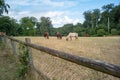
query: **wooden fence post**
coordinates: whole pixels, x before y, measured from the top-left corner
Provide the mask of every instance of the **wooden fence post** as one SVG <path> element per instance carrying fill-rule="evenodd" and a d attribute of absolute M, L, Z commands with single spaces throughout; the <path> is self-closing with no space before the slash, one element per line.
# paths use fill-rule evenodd
<path fill-rule="evenodd" d="M 29 61 L 30 59 L 29 63 L 31 70 L 31 74 L 30 72 L 31 76 L 29 77 L 34 78 L 34 73 L 33 69 L 34 67 L 32 55 L 32 49 L 28 46 L 27 46 L 29 58 Z M 25 38 L 25 42 L 27 43 L 31 43 L 31 42 L 30 38 Z"/>
<path fill-rule="evenodd" d="M 0 34 L 0 42 L 2 42 L 2 36 Z"/>
<path fill-rule="evenodd" d="M 16 56 L 16 45 L 14 41 L 14 40 L 11 39 L 11 44 L 14 56 L 15 54 Z"/>
<path fill-rule="evenodd" d="M 32 66 L 33 66 L 33 62 L 32 55 L 32 49 L 28 46 L 27 46 L 29 54 L 30 64 Z M 29 38 L 25 38 L 26 43 L 31 43 L 31 40 Z"/>
<path fill-rule="evenodd" d="M 5 36 L 0 36 L 1 43 L 2 42 L 5 44 L 7 44 L 7 37 Z"/>
<path fill-rule="evenodd" d="M 4 40 L 4 43 L 7 44 L 7 37 L 5 36 L 3 36 Z"/>
<path fill-rule="evenodd" d="M 42 80 L 51 80 L 41 72 L 35 68 L 34 64 L 33 63 L 32 53 L 32 49 L 28 46 L 27 47 L 29 52 L 27 53 L 29 53 L 29 57 L 30 61 L 29 63 L 31 68 L 31 75 L 33 75 L 32 78 L 37 80 L 39 78 L 35 77 L 34 71 L 36 71 L 38 73 Z M 25 42 L 27 43 L 31 43 L 31 42 L 30 38 L 25 38 Z"/>

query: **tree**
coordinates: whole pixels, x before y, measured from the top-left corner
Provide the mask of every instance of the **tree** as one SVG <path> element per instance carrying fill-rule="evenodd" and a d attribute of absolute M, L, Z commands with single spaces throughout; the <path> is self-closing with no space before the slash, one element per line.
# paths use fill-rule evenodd
<path fill-rule="evenodd" d="M 30 17 L 30 22 L 32 22 L 32 24 L 36 25 L 38 21 L 37 18 L 33 17 Z"/>
<path fill-rule="evenodd" d="M 83 24 L 84 27 L 88 28 L 92 27 L 92 12 L 91 11 L 87 11 L 83 13 L 83 14 L 85 18 L 85 20 Z"/>
<path fill-rule="evenodd" d="M 49 32 L 50 36 L 52 33 L 51 31 L 53 27 L 52 22 L 49 17 L 41 17 L 40 19 L 40 23 L 37 29 L 39 29 L 39 30 L 42 36 L 44 33 L 45 32 Z"/>
<path fill-rule="evenodd" d="M 117 25 L 116 29 L 118 30 L 118 34 L 120 35 L 120 23 L 117 23 Z"/>
<path fill-rule="evenodd" d="M 102 36 L 106 35 L 106 33 L 104 29 L 99 29 L 98 31 L 97 29 L 97 34 L 98 36 Z"/>
<path fill-rule="evenodd" d="M 115 24 L 111 27 L 113 28 L 117 28 L 117 30 L 120 30 L 120 4 L 116 6 L 112 9 L 111 13 L 113 18 L 113 22 Z M 118 25 L 119 25 L 119 26 L 118 27 Z"/>
<path fill-rule="evenodd" d="M 11 17 L 11 22 L 12 26 L 10 27 L 12 27 L 12 31 L 11 35 L 18 36 L 19 35 L 17 29 L 19 28 L 19 24 L 18 24 L 16 19 L 12 18 Z"/>
<path fill-rule="evenodd" d="M 10 7 L 7 3 L 6 4 L 4 0 L 0 0 L 0 17 L 4 12 L 8 13 L 8 8 L 10 8 Z"/>
<path fill-rule="evenodd" d="M 98 9 L 94 9 L 92 13 L 92 27 L 98 27 L 98 22 L 100 18 L 100 10 Z"/>
<path fill-rule="evenodd" d="M 62 28 L 62 34 L 64 35 L 68 35 L 69 32 L 73 32 L 74 25 L 71 23 L 72 24 L 68 23 L 70 24 L 65 24 Z"/>
<path fill-rule="evenodd" d="M 21 17 L 20 24 L 19 31 L 23 31 L 19 33 L 22 35 L 27 36 L 34 36 L 35 34 L 35 30 L 34 26 L 35 22 L 30 18 L 32 17 L 23 17 L 22 19 Z"/>
<path fill-rule="evenodd" d="M 114 35 L 118 35 L 118 33 L 117 29 L 111 29 L 111 34 Z"/>
<path fill-rule="evenodd" d="M 103 11 L 102 18 L 104 23 L 106 24 L 107 22 L 108 31 L 109 33 L 110 27 L 110 21 L 111 23 L 113 22 L 109 20 L 112 20 L 111 14 L 110 13 L 112 10 L 114 6 L 114 4 L 107 4 L 109 5 L 104 5 L 102 8 L 104 12 Z"/>
<path fill-rule="evenodd" d="M 8 16 L 1 16 L 0 19 L 0 31 L 5 32 L 6 32 L 7 35 L 15 35 L 16 30 L 17 26 L 16 20 L 12 18 L 11 18 Z"/>
<path fill-rule="evenodd" d="M 73 31 L 78 33 L 79 36 L 81 36 L 82 29 L 83 27 L 81 23 L 78 23 L 74 26 Z"/>

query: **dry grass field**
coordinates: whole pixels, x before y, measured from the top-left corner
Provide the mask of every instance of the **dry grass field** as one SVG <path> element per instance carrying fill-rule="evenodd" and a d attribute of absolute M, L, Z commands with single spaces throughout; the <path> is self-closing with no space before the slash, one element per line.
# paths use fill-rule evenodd
<path fill-rule="evenodd" d="M 101 60 L 110 63 L 118 65 L 120 65 L 120 60 L 119 62 L 120 56 L 120 37 L 79 37 L 78 40 L 66 41 L 64 36 L 62 40 L 59 40 L 55 37 L 50 37 L 50 39 L 46 39 L 43 37 L 27 37 L 31 39 L 31 42 L 37 45 L 40 45 L 48 47 L 54 49 L 58 50 L 79 56 L 82 56 L 87 58 Z M 44 74 L 48 76 L 50 79 L 55 80 L 120 80 L 120 79 L 114 77 L 106 74 L 104 74 L 100 72 L 95 71 L 91 69 L 89 69 L 85 67 L 78 65 L 75 64 L 64 60 L 50 55 L 40 51 L 33 49 L 33 57 L 34 63 L 36 67 L 37 68 Z M 24 40 L 25 37 L 15 37 L 20 40 Z"/>

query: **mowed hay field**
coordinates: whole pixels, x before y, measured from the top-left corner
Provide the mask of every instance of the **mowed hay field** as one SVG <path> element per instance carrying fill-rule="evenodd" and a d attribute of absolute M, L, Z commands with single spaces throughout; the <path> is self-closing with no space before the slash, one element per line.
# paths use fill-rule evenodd
<path fill-rule="evenodd" d="M 37 45 L 41 45 L 47 47 L 58 50 L 65 52 L 67 52 L 74 55 L 81 56 L 92 59 L 100 60 L 106 62 L 118 65 L 120 65 L 120 37 L 79 37 L 78 40 L 66 41 L 64 36 L 62 40 L 59 40 L 55 37 L 50 37 L 50 39 L 46 39 L 43 37 L 27 37 L 31 39 L 31 42 Z M 75 64 L 64 60 L 50 55 L 40 51 L 33 49 L 32 52 L 34 64 L 35 64 L 36 68 L 40 70 L 40 71 L 51 79 L 56 80 L 120 80 L 120 79 L 117 78 L 106 74 L 104 74 L 100 72 L 95 71 L 91 69 L 78 65 Z M 20 40 L 24 40 L 25 37 L 15 37 Z"/>

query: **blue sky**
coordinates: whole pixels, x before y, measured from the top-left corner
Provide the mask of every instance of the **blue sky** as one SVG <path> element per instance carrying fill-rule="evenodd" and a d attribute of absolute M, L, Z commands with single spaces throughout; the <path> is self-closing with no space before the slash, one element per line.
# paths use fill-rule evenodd
<path fill-rule="evenodd" d="M 116 5 L 118 5 L 120 2 L 119 0 L 5 0 L 7 4 L 8 3 L 9 4 L 11 8 L 9 10 L 9 14 L 4 14 L 7 15 L 16 19 L 17 19 L 19 22 L 20 18 L 28 16 L 30 17 L 33 16 L 37 18 L 39 21 L 40 17 L 44 16 L 46 17 L 50 17 L 51 20 L 54 27 L 60 27 L 64 25 L 64 24 L 71 23 L 75 24 L 79 22 L 82 23 L 84 22 L 84 18 L 83 13 L 88 10 L 99 9 L 101 10 L 101 7 L 104 5 L 112 3 Z"/>

